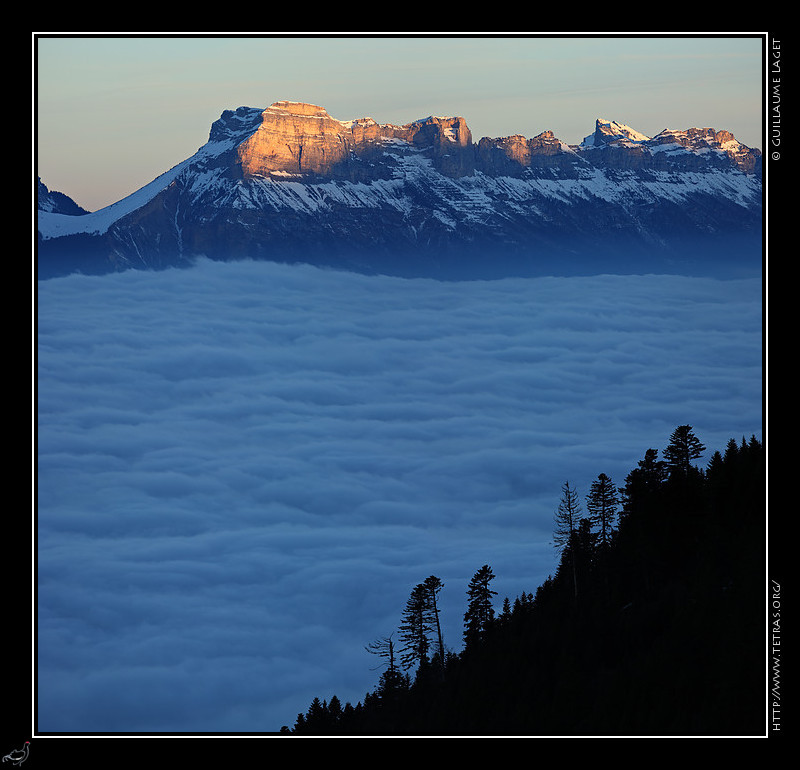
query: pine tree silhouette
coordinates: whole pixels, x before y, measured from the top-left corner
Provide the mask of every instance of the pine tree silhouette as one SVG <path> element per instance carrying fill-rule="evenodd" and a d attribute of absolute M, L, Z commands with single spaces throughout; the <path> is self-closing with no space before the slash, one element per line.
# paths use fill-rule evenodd
<path fill-rule="evenodd" d="M 464 616 L 464 636 L 465 647 L 469 648 L 476 645 L 484 639 L 494 619 L 494 610 L 492 604 L 492 597 L 498 593 L 490 588 L 490 583 L 495 577 L 489 565 L 483 565 L 473 576 L 467 589 L 468 607 Z"/>

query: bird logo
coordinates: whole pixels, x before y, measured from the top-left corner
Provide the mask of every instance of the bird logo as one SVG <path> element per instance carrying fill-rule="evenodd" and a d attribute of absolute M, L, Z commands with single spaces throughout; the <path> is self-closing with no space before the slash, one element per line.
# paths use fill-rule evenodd
<path fill-rule="evenodd" d="M 8 761 L 17 766 L 21 765 L 28 757 L 30 741 L 25 741 L 23 748 L 18 750 L 14 750 L 3 756 L 2 760 L 4 763 Z"/>

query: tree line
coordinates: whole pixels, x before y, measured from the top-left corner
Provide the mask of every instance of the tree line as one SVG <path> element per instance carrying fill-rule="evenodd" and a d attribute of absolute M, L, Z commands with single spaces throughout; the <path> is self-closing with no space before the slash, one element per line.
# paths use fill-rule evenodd
<path fill-rule="evenodd" d="M 763 724 L 760 613 L 763 603 L 759 587 L 766 545 L 764 450 L 757 438 L 730 440 L 724 450 L 714 452 L 704 470 L 695 463 L 707 450 L 688 424 L 675 429 L 661 454 L 651 447 L 619 486 L 601 472 L 583 496 L 566 480 L 553 519 L 553 544 L 558 554 L 557 569 L 534 592 L 503 600 L 499 613 L 495 608 L 494 573 L 488 564 L 478 568 L 467 587 L 461 653 L 444 646 L 438 598 L 444 583 L 433 574 L 412 589 L 396 632 L 369 642 L 365 648 L 380 659 L 383 670 L 375 689 L 356 705 L 316 697 L 285 735 L 490 735 L 757 734 Z"/>

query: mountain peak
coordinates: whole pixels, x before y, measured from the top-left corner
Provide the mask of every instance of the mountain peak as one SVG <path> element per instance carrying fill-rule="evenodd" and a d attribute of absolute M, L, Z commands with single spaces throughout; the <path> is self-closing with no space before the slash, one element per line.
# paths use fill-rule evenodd
<path fill-rule="evenodd" d="M 582 142 L 581 147 L 586 148 L 600 146 L 621 140 L 630 143 L 639 143 L 649 141 L 649 137 L 624 124 L 606 119 L 602 118 L 597 118 L 594 133 L 586 137 Z"/>
<path fill-rule="evenodd" d="M 61 192 L 49 190 L 41 180 L 41 178 L 37 178 L 37 202 L 38 210 L 43 211 L 73 216 L 79 216 L 88 214 L 89 213 L 69 197 Z"/>

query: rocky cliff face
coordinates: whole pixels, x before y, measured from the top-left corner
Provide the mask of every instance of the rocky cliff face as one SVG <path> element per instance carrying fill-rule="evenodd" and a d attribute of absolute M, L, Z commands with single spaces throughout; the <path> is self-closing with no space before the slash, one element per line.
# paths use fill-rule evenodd
<path fill-rule="evenodd" d="M 593 162 L 613 168 L 696 170 L 735 168 L 747 174 L 762 175 L 761 152 L 739 143 L 731 133 L 725 130 L 717 131 L 711 128 L 692 128 L 685 130 L 675 130 L 665 129 L 652 138 L 646 136 L 625 125 L 597 118 L 595 131 L 577 149 Z"/>
<path fill-rule="evenodd" d="M 278 101 L 261 113 L 261 121 L 254 133 L 237 147 L 237 159 L 244 177 L 285 178 L 293 176 L 308 175 L 355 181 L 382 177 L 382 169 L 369 164 L 385 147 L 385 143 L 398 140 L 417 148 L 430 150 L 438 165 L 451 173 L 468 173 L 472 167 L 461 168 L 443 160 L 448 154 L 470 146 L 472 142 L 471 134 L 463 118 L 429 118 L 402 126 L 379 124 L 371 118 L 342 121 L 333 119 L 322 106 L 298 102 Z"/>
<path fill-rule="evenodd" d="M 696 157 L 710 156 L 710 162 L 723 169 L 729 162 L 744 173 L 762 175 L 762 159 L 760 151 L 749 148 L 737 141 L 732 133 L 725 130 L 716 131 L 711 128 L 691 128 L 680 131 L 666 129 L 650 140 L 649 145 L 654 151 L 675 149 L 679 147 L 692 151 Z"/>
<path fill-rule="evenodd" d="M 664 131 L 651 139 L 620 123 L 597 119 L 594 132 L 579 145 L 567 145 L 547 130 L 530 139 L 521 135 L 474 140 L 463 117 L 429 117 L 400 126 L 377 123 L 374 119 L 336 120 L 320 105 L 279 100 L 265 110 L 244 107 L 223 113 L 210 129 L 209 142 L 195 154 L 129 198 L 102 211 L 79 218 L 39 213 L 41 273 L 67 271 L 80 254 L 82 270 L 94 262 L 97 271 L 133 266 L 160 267 L 184 263 L 199 254 L 223 260 L 242 257 L 316 262 L 368 271 L 428 275 L 438 274 L 446 263 L 458 275 L 467 264 L 474 275 L 569 268 L 580 263 L 613 270 L 622 257 L 632 261 L 703 260 L 708 253 L 730 253 L 730 244 L 752 257 L 761 235 L 761 153 L 739 144 L 729 132 L 706 129 Z"/>
<path fill-rule="evenodd" d="M 237 155 L 244 177 L 312 173 L 329 175 L 334 167 L 348 160 L 353 147 L 353 132 L 340 122 L 332 119 L 324 109 L 315 105 L 300 103 L 278 102 L 261 113 L 262 120 L 256 131 L 237 148 Z"/>

